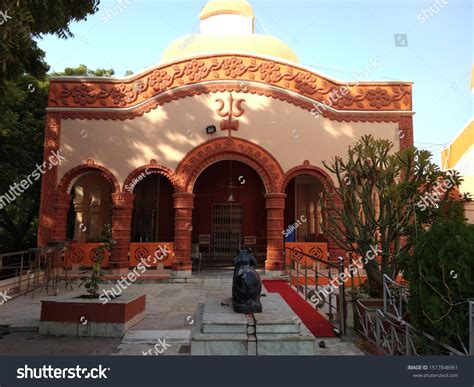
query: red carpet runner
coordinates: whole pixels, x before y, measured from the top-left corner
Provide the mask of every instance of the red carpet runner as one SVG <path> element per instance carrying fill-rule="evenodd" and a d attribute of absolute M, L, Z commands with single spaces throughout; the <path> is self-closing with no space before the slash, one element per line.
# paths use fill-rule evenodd
<path fill-rule="evenodd" d="M 292 289 L 286 281 L 282 280 L 262 280 L 263 284 L 269 293 L 279 293 L 289 306 L 302 321 L 315 337 L 319 338 L 322 337 L 335 337 L 332 331 L 332 325 L 313 308 L 299 295 Z"/>

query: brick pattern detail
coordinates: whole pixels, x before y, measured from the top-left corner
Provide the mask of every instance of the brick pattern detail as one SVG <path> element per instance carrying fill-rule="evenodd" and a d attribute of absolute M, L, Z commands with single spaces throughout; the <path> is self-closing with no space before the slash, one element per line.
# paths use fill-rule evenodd
<path fill-rule="evenodd" d="M 282 231 L 284 228 L 284 217 L 285 199 L 287 195 L 283 193 L 271 193 L 266 195 L 267 223 L 267 257 L 265 263 L 265 269 L 269 271 L 282 271 L 285 269 L 283 253 L 283 240 Z"/>
<path fill-rule="evenodd" d="M 175 223 L 174 259 L 172 263 L 172 270 L 177 271 L 192 270 L 191 253 L 192 216 L 192 212 L 194 205 L 194 195 L 191 193 L 174 193 Z"/>
<path fill-rule="evenodd" d="M 47 167 L 42 177 L 41 188 L 38 234 L 37 242 L 39 247 L 45 246 L 47 242 L 53 240 L 55 226 L 54 222 L 55 212 L 55 196 L 58 172 L 57 166 L 51 165 L 51 168 Z M 60 142 L 60 118 L 59 113 L 47 113 L 45 129 L 45 133 L 43 165 L 46 166 L 48 162 L 48 158 L 51 156 L 53 151 L 58 151 Z"/>
<path fill-rule="evenodd" d="M 247 83 L 253 81 L 266 84 L 282 90 L 298 94 L 311 100 L 342 111 L 364 110 L 397 111 L 403 110 L 410 111 L 412 106 L 412 83 L 372 83 L 368 82 L 349 84 L 334 81 L 299 66 L 249 55 L 228 55 L 211 55 L 188 59 L 160 66 L 148 72 L 126 80 L 108 79 L 82 81 L 67 79 L 52 79 L 49 93 L 48 106 L 70 108 L 130 108 L 149 103 L 155 97 L 164 93 L 170 94 L 178 88 L 213 81 L 237 81 L 241 90 L 245 91 L 250 88 Z M 200 88 L 206 89 L 207 85 Z"/>
<path fill-rule="evenodd" d="M 113 211 L 112 222 L 113 238 L 116 242 L 112 249 L 110 261 L 111 268 L 116 269 L 129 268 L 129 261 L 128 257 L 131 235 L 132 214 L 134 199 L 134 195 L 130 193 L 112 193 Z"/>

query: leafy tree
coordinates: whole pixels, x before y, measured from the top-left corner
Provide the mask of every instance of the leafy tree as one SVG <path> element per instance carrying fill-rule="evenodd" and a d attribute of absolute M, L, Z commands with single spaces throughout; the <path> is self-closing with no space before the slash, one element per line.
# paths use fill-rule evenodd
<path fill-rule="evenodd" d="M 457 203 L 453 203 L 447 206 L 441 206 L 441 212 L 433 220 L 432 226 L 426 230 L 421 229 L 415 238 L 417 242 L 414 246 L 412 253 L 403 255 L 401 260 L 404 277 L 408 280 L 410 297 L 408 307 L 412 323 L 421 331 L 429 332 L 440 343 L 447 344 L 465 353 L 467 352 L 469 323 L 468 316 L 469 305 L 467 299 L 474 299 L 474 225 L 467 224 L 464 218 L 462 207 Z M 421 340 L 422 351 L 427 354 L 439 353 L 443 350 L 434 346 L 428 340 Z"/>
<path fill-rule="evenodd" d="M 46 77 L 39 81 L 29 75 L 22 75 L 15 81 L 7 81 L 4 88 L 5 94 L 0 100 L 0 167 L 2 171 L 0 175 L 0 197 L 8 192 L 11 198 L 10 186 L 28 177 L 36 168 L 37 164 L 42 164 L 43 158 L 44 133 L 49 82 Z M 0 205 L 0 253 L 5 252 L 19 251 L 36 245 L 41 182 L 32 180 L 32 184 L 10 204 L 4 199 L 6 206 Z M 82 64 L 78 69 L 68 68 L 68 75 L 80 75 L 79 72 L 89 75 L 102 76 L 109 76 L 114 73 L 113 69 L 107 70 L 103 69 L 91 70 Z M 66 75 L 66 71 L 55 75 Z"/>
<path fill-rule="evenodd" d="M 0 196 L 8 194 L 9 198 L 13 198 L 9 187 L 27 178 L 39 164 L 43 162 L 43 149 L 45 117 L 45 109 L 47 102 L 48 85 L 46 81 L 38 82 L 30 76 L 23 75 L 17 82 L 7 81 L 6 86 L 6 92 L 0 103 L 0 167 L 2 171 L 0 175 Z M 36 234 L 39 206 L 40 182 L 32 180 L 33 184 L 20 195 L 10 204 L 4 199 L 5 208 L 0 209 L 0 252 L 17 251 L 36 245 Z"/>
<path fill-rule="evenodd" d="M 448 178 L 452 185 L 446 188 L 446 193 L 439 197 L 440 205 L 449 200 L 449 194 L 463 181 L 456 173 L 442 172 L 430 159 L 432 155 L 428 151 L 409 148 L 393 153 L 393 142 L 382 139 L 375 139 L 370 135 L 365 135 L 353 146 L 349 147 L 346 159 L 336 155 L 329 163 L 324 162 L 325 167 L 336 177 L 338 185 L 331 192 L 324 191 L 321 202 L 323 209 L 327 214 L 328 224 L 322 228 L 340 247 L 363 257 L 367 257 L 370 251 L 376 249 L 380 251 L 380 266 L 376 259 L 364 260 L 364 268 L 366 272 L 371 296 L 382 296 L 383 273 L 394 279 L 400 274 L 399 256 L 411 248 L 411 244 L 407 237 L 416 230 L 417 225 L 428 225 L 438 210 L 435 206 L 429 206 L 423 214 L 416 215 L 417 208 L 424 197 L 434 191 L 441 181 Z"/>
<path fill-rule="evenodd" d="M 43 59 L 45 54 L 38 46 L 34 38 L 40 38 L 45 34 L 54 34 L 59 37 L 65 39 L 73 36 L 69 28 L 69 23 L 87 19 L 87 16 L 93 14 L 98 10 L 99 0 L 83 0 L 79 1 L 71 0 L 40 1 L 32 0 L 3 0 L 1 10 L 6 13 L 0 28 L 0 90 L 4 88 L 6 80 L 15 81 L 24 74 L 29 74 L 37 79 L 43 79 L 48 71 L 48 66 Z"/>
<path fill-rule="evenodd" d="M 108 77 L 112 77 L 116 72 L 112 69 L 97 69 L 95 70 L 89 69 L 86 65 L 82 64 L 77 67 L 68 67 L 62 72 L 53 72 L 49 75 L 54 76 L 87 76 Z"/>

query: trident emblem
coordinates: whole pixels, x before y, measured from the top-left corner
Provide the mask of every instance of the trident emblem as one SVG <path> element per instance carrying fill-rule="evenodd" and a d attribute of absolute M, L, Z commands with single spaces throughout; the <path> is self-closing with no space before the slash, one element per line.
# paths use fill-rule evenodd
<path fill-rule="evenodd" d="M 242 105 L 245 101 L 245 99 L 234 100 L 231 92 L 228 99 L 229 103 L 229 107 L 227 112 L 223 112 L 225 104 L 222 98 L 215 101 L 219 103 L 219 107 L 215 110 L 220 117 L 228 117 L 220 122 L 220 130 L 228 130 L 229 136 L 231 138 L 231 131 L 233 130 L 237 131 L 239 127 L 239 121 L 232 119 L 241 117 L 245 111 L 242 107 Z M 234 101 L 235 103 L 236 113 L 234 110 Z"/>

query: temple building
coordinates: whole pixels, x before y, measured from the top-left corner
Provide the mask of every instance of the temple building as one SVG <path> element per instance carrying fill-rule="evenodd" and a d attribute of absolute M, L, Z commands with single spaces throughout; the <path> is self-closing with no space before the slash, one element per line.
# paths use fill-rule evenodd
<path fill-rule="evenodd" d="M 297 54 L 287 45 L 275 37 L 255 33 L 253 8 L 246 0 L 210 0 L 200 13 L 200 33 L 179 38 L 165 50 L 161 63 L 125 78 L 79 77 L 51 77 L 48 102 L 44 157 L 46 161 L 55 151 L 65 158 L 59 165 L 50 167 L 43 176 L 38 240 L 39 246 L 66 241 L 71 241 L 68 260 L 85 266 L 97 258 L 97 239 L 106 224 L 110 224 L 116 244 L 103 263 L 104 267 L 118 273 L 128 270 L 164 245 L 170 252 L 162 262 L 176 276 L 191 276 L 194 261 L 200 256 L 207 267 L 224 263 L 231 265 L 237 249 L 250 246 L 268 274 L 280 274 L 285 268 L 283 252 L 284 243 L 321 256 L 333 258 L 344 253 L 321 230 L 329 214 L 323 213 L 318 203 L 322 191 L 338 183 L 322 164 L 336 155 L 345 155 L 348 147 L 365 134 L 394 141 L 396 150 L 413 145 L 412 83 L 406 82 L 373 81 L 363 82 L 336 80 L 300 63 Z"/>

